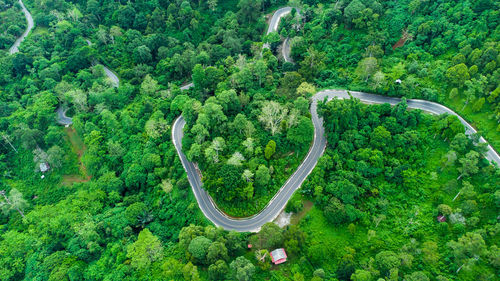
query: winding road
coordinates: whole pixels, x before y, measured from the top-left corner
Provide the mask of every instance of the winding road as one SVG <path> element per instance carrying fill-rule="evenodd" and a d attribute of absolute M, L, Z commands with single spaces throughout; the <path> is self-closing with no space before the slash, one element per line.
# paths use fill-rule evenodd
<path fill-rule="evenodd" d="M 57 121 L 60 125 L 64 125 L 67 126 L 72 124 L 72 118 L 67 116 L 66 117 L 67 108 L 61 105 L 62 106 L 58 107 L 56 111 L 57 115 Z"/>
<path fill-rule="evenodd" d="M 399 103 L 402 99 L 360 92 L 348 92 L 344 90 L 331 89 L 318 92 L 313 96 L 310 111 L 314 128 L 314 137 L 312 146 L 301 164 L 275 195 L 265 208 L 259 213 L 251 217 L 239 219 L 229 217 L 218 208 L 211 197 L 202 187 L 202 181 L 193 162 L 188 161 L 182 150 L 183 129 L 185 125 L 185 121 L 181 115 L 175 121 L 172 128 L 172 139 L 183 166 L 186 171 L 189 181 L 200 208 L 206 217 L 216 225 L 227 230 L 234 230 L 242 232 L 253 232 L 258 231 L 262 225 L 275 219 L 284 208 L 292 195 L 302 184 L 314 168 L 326 147 L 326 138 L 324 134 L 323 120 L 317 115 L 317 104 L 325 99 L 330 100 L 334 98 L 339 98 L 343 99 L 350 98 L 349 93 L 352 97 L 360 99 L 362 103 L 379 104 L 388 103 L 392 105 Z M 460 116 L 450 109 L 440 104 L 424 100 L 411 99 L 407 100 L 408 108 L 422 110 L 434 114 L 448 114 L 457 116 L 466 129 L 468 135 L 476 133 L 475 129 Z M 292 10 L 289 6 L 276 11 L 271 20 L 267 33 L 275 31 L 281 18 Z M 487 145 L 486 159 L 500 166 L 500 157 L 491 146 Z M 283 44 L 283 58 L 289 58 L 289 44 Z M 184 90 L 188 89 L 194 85 L 191 83 L 180 88 Z M 486 143 L 484 138 L 480 136 L 479 142 Z"/>
<path fill-rule="evenodd" d="M 270 21 L 266 34 L 267 35 L 272 32 L 277 31 L 281 18 L 282 18 L 291 12 L 293 8 L 291 7 L 285 7 L 277 10 L 273 15 Z M 281 49 L 285 62 L 293 62 L 290 56 L 290 51 L 289 38 L 286 38 L 283 43 L 281 47 Z M 270 44 L 266 43 L 263 46 L 263 48 L 270 48 Z M 299 12 L 299 10 L 296 11 Z"/>
<path fill-rule="evenodd" d="M 59 124 L 67 126 L 72 124 L 72 118 L 65 115 L 68 109 L 63 106 L 65 105 L 62 105 L 58 107 L 56 111 L 57 115 L 57 121 Z M 112 86 L 112 87 L 116 88 L 119 87 L 119 79 L 117 75 L 112 71 L 104 65 L 95 60 L 92 65 L 102 65 L 106 76 L 110 79 Z M 88 46 L 89 46 L 93 45 L 89 39 L 85 39 L 86 43 L 87 41 Z"/>
<path fill-rule="evenodd" d="M 31 14 L 26 8 L 24 4 L 21 0 L 18 0 L 19 3 L 26 18 L 28 26 L 24 33 L 16 40 L 9 50 L 9 53 L 12 54 L 19 52 L 18 46 L 19 47 L 21 43 L 33 28 L 34 26 L 34 22 Z"/>
<path fill-rule="evenodd" d="M 201 180 L 194 163 L 188 161 L 182 150 L 183 129 L 185 125 L 185 121 L 181 115 L 176 119 L 172 127 L 172 140 L 183 166 L 187 173 L 188 179 L 199 206 L 206 217 L 216 225 L 228 230 L 234 230 L 243 232 L 250 231 L 258 231 L 262 225 L 275 219 L 284 208 L 292 195 L 302 184 L 314 168 L 326 147 L 326 139 L 324 133 L 323 120 L 317 115 L 317 104 L 325 99 L 342 98 L 342 99 L 354 97 L 365 103 L 372 103 L 377 104 L 388 103 L 392 105 L 399 103 L 402 99 L 359 92 L 348 92 L 344 90 L 331 89 L 318 92 L 313 96 L 310 111 L 314 129 L 314 139 L 309 151 L 302 163 L 261 212 L 251 217 L 240 219 L 232 218 L 224 214 L 216 205 L 208 193 L 203 189 Z M 461 117 L 450 109 L 440 104 L 423 100 L 407 99 L 408 108 L 418 109 L 435 114 L 449 114 L 457 116 L 465 127 L 468 135 L 476 133 L 476 130 Z M 28 22 L 28 28 L 22 36 L 18 38 L 10 50 L 11 54 L 18 52 L 18 47 L 33 27 L 33 20 L 23 3 L 19 0 Z M 276 11 L 271 19 L 267 33 L 277 30 L 280 19 L 291 11 L 292 7 L 285 7 Z M 72 119 L 65 115 L 67 109 L 62 106 L 57 109 L 58 123 L 65 125 L 72 124 Z M 500 157 L 491 146 L 487 145 L 486 159 L 500 166 Z M 119 87 L 119 78 L 109 69 L 103 65 L 105 73 L 112 82 L 113 87 Z M 285 61 L 290 61 L 290 47 L 286 38 L 281 50 Z M 181 87 L 181 90 L 186 90 L 194 86 L 192 82 Z M 479 142 L 486 143 L 485 139 L 481 136 Z M 91 45 L 90 41 L 86 39 L 87 44 Z"/>
<path fill-rule="evenodd" d="M 112 86 L 116 88 L 119 87 L 119 79 L 117 75 L 107 67 L 98 61 L 96 60 L 95 60 L 91 63 L 94 65 L 102 65 L 106 76 L 109 78 L 112 84 Z M 92 46 L 92 42 L 88 39 L 85 39 L 89 47 Z"/>

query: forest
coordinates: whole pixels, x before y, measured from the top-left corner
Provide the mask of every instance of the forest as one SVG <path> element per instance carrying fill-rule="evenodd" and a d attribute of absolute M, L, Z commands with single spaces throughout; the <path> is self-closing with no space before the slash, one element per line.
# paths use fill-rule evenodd
<path fill-rule="evenodd" d="M 17 1 L 3 0 L 0 7 L 0 280 L 360 280 L 495 280 L 500 274 L 500 188 L 500 169 L 484 157 L 488 147 L 477 142 L 482 135 L 495 150 L 500 151 L 499 1 L 355 0 L 207 0 L 187 1 L 23 0 L 36 25 L 14 55 L 7 50 L 28 25 Z M 172 140 L 172 125 L 180 114 L 186 121 L 182 143 L 184 155 L 198 167 L 204 187 L 222 212 L 233 217 L 247 217 L 261 212 L 303 161 L 315 139 L 310 107 L 313 95 L 323 89 L 345 89 L 403 98 L 396 106 L 364 104 L 358 98 L 319 101 L 318 112 L 323 119 L 327 145 L 315 168 L 288 202 L 284 212 L 291 214 L 290 224 L 283 227 L 269 221 L 256 232 L 236 232 L 217 227 L 202 212 Z M 449 115 L 433 115 L 408 108 L 407 98 L 435 101 L 454 110 L 477 129 L 478 134 L 468 135 L 457 117 Z M 274 11 L 287 5 L 294 8 L 279 21 L 278 31 L 265 34 Z M 274 266 L 268 253 L 277 248 L 285 248 L 288 262 Z M 65 127 L 58 122 L 58 108 L 65 108 L 73 123 Z M 104 66 L 112 70 L 120 80 L 118 87 L 108 78 Z M 283 57 L 284 41 L 289 42 L 291 62 Z"/>
<path fill-rule="evenodd" d="M 26 28 L 27 25 L 23 14 L 20 6 L 16 0 L 7 0 L 0 2 L 0 49 L 8 49 L 13 44 L 17 37 L 21 35 Z"/>

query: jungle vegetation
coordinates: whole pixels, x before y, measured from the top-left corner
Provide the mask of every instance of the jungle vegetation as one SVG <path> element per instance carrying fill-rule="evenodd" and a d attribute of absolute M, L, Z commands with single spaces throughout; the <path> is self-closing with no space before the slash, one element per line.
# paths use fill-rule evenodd
<path fill-rule="evenodd" d="M 491 0 L 393 1 L 359 0 L 319 1 L 243 0 L 161 1 L 29 0 L 23 2 L 33 15 L 36 27 L 13 56 L 6 51 L 27 25 L 16 0 L 0 0 L 0 53 L 0 280 L 450 280 L 494 280 L 500 273 L 499 246 L 500 170 L 483 159 L 484 147 L 476 144 L 477 136 L 467 137 L 457 117 L 435 116 L 416 110 L 408 110 L 404 100 L 396 106 L 363 104 L 355 99 L 322 102 L 318 109 L 324 121 L 329 146 L 301 189 L 291 199 L 285 211 L 294 213 L 291 224 L 281 229 L 274 223 L 265 224 L 258 233 L 228 232 L 213 226 L 200 211 L 171 139 L 171 124 L 180 113 L 187 120 L 183 152 L 201 168 L 205 186 L 221 208 L 236 217 L 258 213 L 301 162 L 311 144 L 313 131 L 309 110 L 310 97 L 321 88 L 347 88 L 385 95 L 432 100 L 448 105 L 473 124 L 498 151 L 499 147 L 499 3 Z M 286 4 L 299 7 L 281 21 L 278 32 L 264 36 L 270 14 Z M 268 252 L 283 246 L 290 258 L 280 266 L 271 265 Z M 55 110 L 63 104 L 74 122 L 68 129 L 57 124 Z M 289 36 L 294 63 L 284 63 L 279 46 Z M 109 67 L 120 77 L 120 87 L 115 89 L 96 60 Z M 40 166 L 47 162 L 51 169 L 41 177 Z M 180 86 L 192 81 L 195 87 L 181 92 Z M 270 43 L 270 49 L 261 50 L 264 42 Z"/>

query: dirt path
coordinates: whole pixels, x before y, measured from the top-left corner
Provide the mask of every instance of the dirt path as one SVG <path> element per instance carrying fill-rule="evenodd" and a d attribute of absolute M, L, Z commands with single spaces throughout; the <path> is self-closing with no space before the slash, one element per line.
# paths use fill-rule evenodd
<path fill-rule="evenodd" d="M 312 201 L 306 200 L 304 201 L 303 202 L 304 206 L 303 209 L 299 213 L 295 214 L 292 215 L 290 223 L 293 224 L 297 225 L 304 216 L 310 211 L 314 204 Z"/>
<path fill-rule="evenodd" d="M 81 160 L 81 158 L 86 149 L 86 147 L 82 140 L 75 130 L 75 129 L 71 127 L 64 128 L 64 130 L 67 135 L 67 138 L 71 144 L 72 150 L 78 156 L 79 168 L 80 174 L 72 175 L 63 175 L 62 185 L 70 185 L 75 182 L 88 182 L 92 177 L 88 175 L 87 170 L 85 166 Z"/>

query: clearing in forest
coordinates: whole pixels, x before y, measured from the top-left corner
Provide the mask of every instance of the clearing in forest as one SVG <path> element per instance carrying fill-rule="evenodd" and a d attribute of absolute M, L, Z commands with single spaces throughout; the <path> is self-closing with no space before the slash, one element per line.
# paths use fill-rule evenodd
<path fill-rule="evenodd" d="M 70 185 L 75 182 L 87 182 L 92 178 L 87 173 L 86 167 L 81 160 L 81 158 L 86 149 L 86 147 L 81 138 L 77 133 L 73 127 L 68 127 L 64 129 L 64 130 L 67 135 L 67 138 L 71 144 L 72 150 L 78 157 L 79 168 L 80 174 L 74 175 L 63 175 L 62 185 Z"/>

